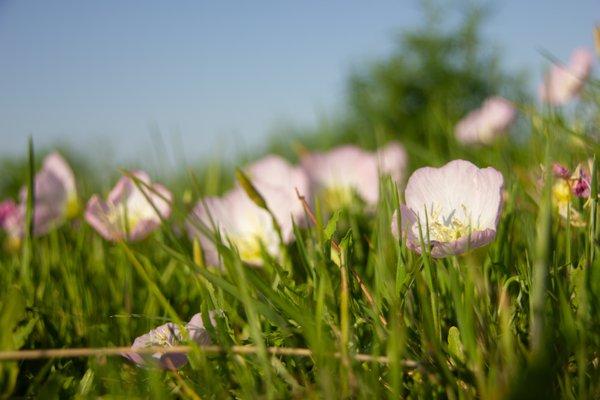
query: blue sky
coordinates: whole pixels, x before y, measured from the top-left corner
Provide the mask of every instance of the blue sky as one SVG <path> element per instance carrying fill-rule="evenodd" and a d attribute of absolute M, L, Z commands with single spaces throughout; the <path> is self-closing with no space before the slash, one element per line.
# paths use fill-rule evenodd
<path fill-rule="evenodd" d="M 32 135 L 36 144 L 42 147 L 64 142 L 85 154 L 121 162 L 125 160 L 143 162 L 155 142 L 151 132 L 161 131 L 168 148 L 179 147 L 189 159 L 233 153 L 258 146 L 280 121 L 289 121 L 299 125 L 309 125 L 340 107 L 346 78 L 351 68 L 388 53 L 397 33 L 419 24 L 422 19 L 417 0 L 365 2 L 361 1 L 164 1 L 0 0 L 0 155 L 24 153 L 27 135 Z M 600 5 L 597 0 L 560 1 L 552 0 L 509 0 L 490 3 L 494 12 L 485 30 L 485 37 L 503 50 L 505 65 L 512 69 L 529 68 L 533 87 L 544 65 L 538 49 L 543 47 L 564 60 L 577 45 L 592 46 L 592 28 L 600 19 Z"/>

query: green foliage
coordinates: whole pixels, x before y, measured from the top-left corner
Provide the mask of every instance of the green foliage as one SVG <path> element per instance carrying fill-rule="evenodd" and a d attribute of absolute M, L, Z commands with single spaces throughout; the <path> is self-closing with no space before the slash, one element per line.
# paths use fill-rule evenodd
<path fill-rule="evenodd" d="M 501 70 L 499 54 L 487 43 L 482 43 L 480 31 L 486 12 L 484 8 L 473 8 L 458 14 L 459 24 L 450 24 L 447 15 L 456 16 L 456 10 L 448 6 L 444 8 L 426 8 L 427 23 L 413 31 L 406 32 L 398 37 L 394 50 L 385 58 L 356 68 L 348 81 L 346 106 L 341 114 L 327 119 L 314 131 L 300 129 L 295 132 L 299 141 L 311 149 L 332 147 L 342 142 L 358 143 L 364 147 L 372 149 L 388 139 L 399 139 L 410 151 L 416 165 L 445 160 L 456 155 L 456 143 L 452 134 L 456 122 L 468 112 L 479 106 L 485 98 L 491 95 L 503 95 L 516 102 L 528 100 L 523 90 L 523 74 L 509 74 Z M 273 146 L 279 151 L 286 152 L 288 146 L 284 142 Z"/>

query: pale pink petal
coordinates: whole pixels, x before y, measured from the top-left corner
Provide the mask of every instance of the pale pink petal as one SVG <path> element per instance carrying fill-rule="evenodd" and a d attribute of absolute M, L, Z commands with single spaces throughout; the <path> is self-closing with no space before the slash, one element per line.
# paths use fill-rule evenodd
<path fill-rule="evenodd" d="M 59 153 L 55 152 L 45 157 L 42 169 L 51 173 L 59 179 L 67 193 L 70 195 L 76 195 L 76 186 L 74 174 L 68 163 L 65 160 Z"/>
<path fill-rule="evenodd" d="M 182 338 L 178 325 L 171 323 L 166 323 L 135 339 L 131 347 L 133 351 L 150 347 L 166 347 L 166 348 L 180 344 Z M 176 369 L 180 368 L 188 362 L 186 354 L 182 353 L 164 353 L 159 351 L 149 355 L 143 354 L 129 353 L 124 356 L 140 366 L 153 367 L 158 367 L 164 369 Z"/>
<path fill-rule="evenodd" d="M 58 177 L 49 171 L 42 170 L 36 174 L 34 182 L 34 197 L 35 201 L 34 208 L 34 219 L 35 231 L 37 235 L 42 235 L 54 228 L 59 226 L 64 220 L 64 213 L 67 200 L 67 194 L 62 183 Z M 27 187 L 23 187 L 20 194 L 21 206 L 23 209 L 27 203 Z"/>
<path fill-rule="evenodd" d="M 6 221 L 8 217 L 9 219 L 11 214 L 17 212 L 17 205 L 12 199 L 8 199 L 3 201 L 0 203 L 0 228 L 4 228 L 5 226 L 5 221 Z"/>
<path fill-rule="evenodd" d="M 578 48 L 574 50 L 571 56 L 569 66 L 570 71 L 578 78 L 582 81 L 585 81 L 589 76 L 591 72 L 593 63 L 594 56 L 592 52 L 585 48 Z"/>
<path fill-rule="evenodd" d="M 101 201 L 97 196 L 93 196 L 88 203 L 86 211 L 86 219 L 106 240 L 117 241 L 126 238 L 131 241 L 139 241 L 144 239 L 151 233 L 160 227 L 161 223 L 170 216 L 172 196 L 170 192 L 160 184 L 153 184 L 147 174 L 141 171 L 135 171 L 134 176 L 141 181 L 136 183 L 130 177 L 122 177 L 110 193 L 107 202 Z"/>
<path fill-rule="evenodd" d="M 271 215 L 266 211 L 256 205 L 249 199 L 241 188 L 235 188 L 221 197 L 211 197 L 201 200 L 195 207 L 186 224 L 191 238 L 199 238 L 203 248 L 207 262 L 213 265 L 219 265 L 219 257 L 213 241 L 215 233 L 219 233 L 222 241 L 226 244 L 230 241 L 234 246 L 258 240 L 262 241 L 267 251 L 274 256 L 279 256 L 279 240 L 274 228 Z M 242 260 L 252 264 L 260 264 L 259 259 L 244 259 L 242 254 Z"/>
<path fill-rule="evenodd" d="M 348 188 L 354 190 L 368 204 L 376 204 L 379 196 L 379 178 L 377 160 L 375 156 L 355 146 L 345 145 L 336 148 L 326 153 L 314 153 L 304 156 L 301 163 L 313 183 L 315 193 L 324 189 L 339 188 Z"/>
<path fill-rule="evenodd" d="M 96 195 L 93 195 L 88 201 L 85 214 L 86 221 L 105 239 L 111 241 L 117 241 L 123 239 L 124 233 L 107 218 L 110 212 L 110 207 Z"/>
<path fill-rule="evenodd" d="M 36 174 L 34 182 L 35 205 L 34 222 L 36 235 L 42 235 L 62 224 L 68 216 L 68 208 L 69 202 L 77 199 L 74 176 L 72 171 L 64 159 L 57 153 L 52 153 L 45 158 L 43 164 L 42 169 Z M 20 194 L 21 202 L 23 205 L 27 203 L 27 189 L 23 187 Z"/>
<path fill-rule="evenodd" d="M 499 221 L 501 213 L 503 200 L 502 195 L 504 187 L 504 182 L 503 177 L 498 171 L 490 167 L 489 168 L 479 169 L 472 185 L 470 195 L 464 204 L 469 211 L 473 222 L 482 229 L 488 229 L 495 230 Z"/>
<path fill-rule="evenodd" d="M 230 215 L 224 201 L 217 197 L 206 197 L 197 203 L 186 222 L 186 226 L 190 239 L 196 238 L 200 240 L 206 262 L 210 265 L 220 265 L 220 259 L 218 251 L 214 242 L 215 238 L 205 232 L 212 232 L 216 233 L 221 231 L 221 226 L 232 226 L 234 222 L 230 220 Z M 221 241 L 223 236 L 220 236 Z"/>
<path fill-rule="evenodd" d="M 431 242 L 431 256 L 435 258 L 441 258 L 452 255 L 458 255 L 473 249 L 481 247 L 493 241 L 497 232 L 491 229 L 487 229 L 482 231 L 473 231 L 470 236 L 465 236 L 455 241 L 446 243 L 436 242 Z M 420 253 L 420 248 L 415 250 Z"/>
<path fill-rule="evenodd" d="M 255 187 L 265 200 L 270 210 L 274 213 L 283 232 L 286 242 L 290 241 L 293 234 L 293 221 L 301 226 L 305 221 L 305 211 L 297 193 L 310 200 L 310 184 L 308 176 L 302 168 L 293 166 L 279 156 L 269 155 L 245 168 L 247 174 Z"/>
<path fill-rule="evenodd" d="M 401 236 L 405 241 L 407 247 L 414 250 L 420 244 L 420 238 L 415 235 L 415 231 L 418 232 L 418 227 L 414 229 L 416 224 L 418 223 L 418 217 L 413 211 L 404 205 L 400 205 L 401 221 L 401 229 L 398 229 L 397 212 L 394 213 L 392 223 L 392 233 L 398 240 Z"/>
<path fill-rule="evenodd" d="M 554 163 L 552 167 L 552 170 L 555 177 L 564 179 L 568 179 L 572 175 L 571 174 L 568 168 L 564 166 L 559 163 Z"/>
<path fill-rule="evenodd" d="M 516 118 L 516 111 L 511 102 L 501 97 L 495 96 L 487 99 L 481 107 L 471 112 L 458 123 L 455 129 L 455 133 L 458 140 L 466 144 L 489 144 L 496 138 L 507 133 L 508 129 L 514 122 Z"/>
<path fill-rule="evenodd" d="M 108 195 L 107 200 L 108 203 L 114 205 L 124 202 L 127 197 L 128 197 L 135 186 L 133 182 L 130 178 L 126 176 L 122 176 L 117 182 L 113 189 L 112 189 Z"/>
<path fill-rule="evenodd" d="M 407 155 L 403 146 L 397 142 L 390 142 L 385 146 L 377 151 L 377 156 L 379 164 L 379 169 L 382 174 L 390 175 L 395 182 L 400 183 L 404 177 L 407 164 Z"/>
<path fill-rule="evenodd" d="M 34 234 L 37 236 L 45 235 L 47 233 L 51 230 L 57 227 L 63 220 L 63 215 L 62 210 L 58 209 L 52 205 L 46 204 L 41 204 L 36 202 L 34 213 Z"/>
<path fill-rule="evenodd" d="M 582 48 L 578 48 L 572 54 L 568 66 L 558 65 L 553 65 L 550 69 L 539 89 L 540 99 L 544 102 L 557 106 L 565 104 L 578 95 L 582 89 L 591 72 L 593 60 L 593 55 L 589 50 Z"/>
<path fill-rule="evenodd" d="M 130 233 L 128 239 L 133 242 L 142 240 L 149 236 L 155 230 L 160 227 L 161 223 L 160 219 L 143 219 L 138 222 Z"/>
<path fill-rule="evenodd" d="M 190 339 L 196 343 L 201 346 L 211 345 L 212 343 L 208 330 L 205 327 L 201 314 L 197 312 L 190 320 L 186 326 Z M 214 311 L 210 311 L 209 318 L 212 326 L 216 326 L 216 322 L 214 316 Z"/>
<path fill-rule="evenodd" d="M 420 246 L 420 237 L 417 222 L 421 224 L 423 240 L 426 244 L 431 238 L 432 254 L 435 257 L 463 252 L 467 248 L 478 247 L 493 239 L 501 211 L 502 201 L 503 176 L 493 168 L 480 169 L 468 161 L 454 160 L 440 168 L 425 167 L 415 171 L 408 181 L 405 193 L 406 206 L 401 207 L 403 224 L 402 229 L 408 247 L 416 251 Z M 450 229 L 460 229 L 464 236 L 471 229 L 469 241 L 463 236 L 456 240 L 443 243 L 436 239 L 435 231 L 432 224 L 441 224 L 438 232 L 444 232 L 444 226 L 449 226 L 451 220 L 463 227 Z M 437 237 L 450 237 L 446 234 Z"/>

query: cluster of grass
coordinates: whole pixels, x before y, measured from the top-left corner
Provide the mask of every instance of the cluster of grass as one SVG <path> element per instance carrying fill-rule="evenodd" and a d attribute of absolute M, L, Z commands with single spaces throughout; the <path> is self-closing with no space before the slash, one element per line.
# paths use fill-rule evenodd
<path fill-rule="evenodd" d="M 598 82 L 591 82 L 579 106 L 564 111 L 536 109 L 531 103 L 521 103 L 519 132 L 490 148 L 461 147 L 452 138 L 453 119 L 439 101 L 425 105 L 431 121 L 411 136 L 399 136 L 409 151 L 411 167 L 442 164 L 458 157 L 500 170 L 505 178 L 506 198 L 495 241 L 490 245 L 466 255 L 436 259 L 413 253 L 391 235 L 389 223 L 403 196 L 391 181 L 382 180 L 379 207 L 371 214 L 358 205 L 329 215 L 316 212 L 317 222 L 296 231 L 296 241 L 288 247 L 283 262 L 266 257 L 262 268 L 245 266 L 234 251 L 222 245 L 223 269 L 205 266 L 198 248 L 180 229 L 191 205 L 177 190 L 173 219 L 142 243 L 107 243 L 81 220 L 25 242 L 19 252 L 0 252 L 0 350 L 128 346 L 139 335 L 166 321 L 187 321 L 194 313 L 218 310 L 215 327 L 208 327 L 213 343 L 225 348 L 219 355 L 195 347 L 189 355 L 190 362 L 178 372 L 138 367 L 117 356 L 0 361 L 0 396 L 60 397 L 309 398 L 599 398 L 600 392 L 600 235 L 597 198 L 598 182 L 594 177 L 591 204 L 583 208 L 587 227 L 573 228 L 558 218 L 550 199 L 550 180 L 543 189 L 535 182 L 543 164 L 547 168 L 555 160 L 571 165 L 594 157 L 600 147 L 597 139 L 600 98 Z M 194 196 L 221 190 L 219 182 L 227 180 L 218 169 L 208 169 L 180 185 L 188 187 Z M 396 133 L 382 121 L 380 130 L 363 131 L 374 144 Z M 310 350 L 311 354 L 270 354 L 271 347 Z M 226 350 L 236 345 L 254 345 L 252 354 L 238 354 Z M 330 141 L 353 140 L 351 128 L 347 137 Z M 368 361 L 356 354 L 377 356 Z"/>

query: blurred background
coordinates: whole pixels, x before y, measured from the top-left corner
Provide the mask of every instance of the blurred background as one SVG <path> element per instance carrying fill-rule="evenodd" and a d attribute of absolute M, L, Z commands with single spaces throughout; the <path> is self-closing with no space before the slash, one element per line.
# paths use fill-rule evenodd
<path fill-rule="evenodd" d="M 68 1 L 0 0 L 0 158 L 24 158 L 29 135 L 39 151 L 57 146 L 82 158 L 110 165 L 128 163 L 145 166 L 165 157 L 174 168 L 183 158 L 191 162 L 213 157 L 230 159 L 276 146 L 285 152 L 294 137 L 305 136 L 308 144 L 332 131 L 355 142 L 375 129 L 398 132 L 399 137 L 417 135 L 425 120 L 421 115 L 432 110 L 431 99 L 445 98 L 442 115 L 453 122 L 487 95 L 497 92 L 513 98 L 533 96 L 548 61 L 545 52 L 565 61 L 576 46 L 593 47 L 592 28 L 600 17 L 598 0 L 508 0 L 492 2 L 389 0 L 375 2 L 353 1 L 272 1 L 250 2 L 214 1 Z"/>

